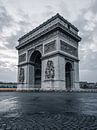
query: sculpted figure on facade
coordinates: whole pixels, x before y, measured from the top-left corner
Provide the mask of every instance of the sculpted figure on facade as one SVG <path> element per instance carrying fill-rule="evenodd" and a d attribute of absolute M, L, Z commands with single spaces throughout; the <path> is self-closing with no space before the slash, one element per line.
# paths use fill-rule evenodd
<path fill-rule="evenodd" d="M 54 64 L 52 60 L 48 60 L 47 62 L 47 66 L 45 72 L 45 79 L 54 79 L 55 73 Z"/>
<path fill-rule="evenodd" d="M 24 73 L 24 68 L 20 68 L 19 77 L 19 83 L 24 83 L 24 78 L 25 80 Z"/>

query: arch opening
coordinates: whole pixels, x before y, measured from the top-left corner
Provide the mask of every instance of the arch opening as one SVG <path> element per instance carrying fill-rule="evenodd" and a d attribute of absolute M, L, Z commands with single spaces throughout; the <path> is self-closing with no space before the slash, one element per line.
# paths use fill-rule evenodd
<path fill-rule="evenodd" d="M 72 87 L 73 83 L 72 85 L 72 64 L 69 62 L 67 62 L 65 66 L 65 72 L 66 86 L 66 90 L 70 91 Z"/>
<path fill-rule="evenodd" d="M 41 88 L 41 53 L 38 51 L 34 51 L 31 56 L 30 59 L 30 61 L 33 67 L 33 82 L 34 88 Z M 30 76 L 32 76 L 31 74 Z"/>

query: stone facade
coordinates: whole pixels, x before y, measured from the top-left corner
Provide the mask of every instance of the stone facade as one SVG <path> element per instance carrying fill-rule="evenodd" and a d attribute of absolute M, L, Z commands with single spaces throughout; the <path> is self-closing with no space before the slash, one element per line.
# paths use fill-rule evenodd
<path fill-rule="evenodd" d="M 19 45 L 15 48 L 17 48 L 19 56 L 18 69 L 18 85 L 17 90 L 67 90 L 79 90 L 79 69 L 78 48 L 78 44 L 81 40 L 81 39 L 78 35 L 78 29 L 73 25 L 67 21 L 61 16 L 58 14 L 56 15 L 39 26 L 19 39 Z"/>

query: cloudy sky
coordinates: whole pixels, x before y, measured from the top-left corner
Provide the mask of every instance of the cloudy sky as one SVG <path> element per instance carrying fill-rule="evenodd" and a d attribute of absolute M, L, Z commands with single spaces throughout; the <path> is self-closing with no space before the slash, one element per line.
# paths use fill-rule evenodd
<path fill-rule="evenodd" d="M 0 0 L 0 81 L 16 81 L 17 77 L 17 56 L 18 58 L 17 52 L 15 48 L 18 44 L 17 40 L 24 34 L 29 31 L 31 30 L 43 22 L 57 13 L 59 13 L 66 19 L 76 26 L 77 26 L 80 31 L 79 34 L 82 38 L 82 40 L 80 43 L 79 47 L 80 67 L 80 81 L 97 82 L 97 0 Z"/>

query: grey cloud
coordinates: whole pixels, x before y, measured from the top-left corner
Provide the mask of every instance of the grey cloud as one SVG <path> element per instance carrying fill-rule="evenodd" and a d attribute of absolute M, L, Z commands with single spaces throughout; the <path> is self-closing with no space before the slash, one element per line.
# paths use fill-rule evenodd
<path fill-rule="evenodd" d="M 81 56 L 81 61 L 82 65 L 81 63 L 81 69 L 86 70 L 97 70 L 97 52 L 93 52 L 90 50 L 89 50 L 87 55 L 85 59 L 84 60 Z"/>
<path fill-rule="evenodd" d="M 69 13 L 68 7 L 65 1 L 63 0 L 61 0 L 59 4 L 60 8 L 61 6 L 60 10 L 60 14 L 62 14 L 66 20 L 67 18 L 68 20 L 68 16 L 70 16 L 70 11 Z"/>
<path fill-rule="evenodd" d="M 25 30 L 27 30 L 27 27 L 30 26 L 30 23 L 28 19 L 29 19 L 28 16 L 29 15 L 27 15 L 21 10 L 18 11 L 20 12 L 19 15 L 20 15 L 22 19 L 20 21 L 16 21 L 11 17 L 13 16 L 9 15 L 5 7 L 4 6 L 0 6 L 0 26 L 1 32 L 2 34 L 2 30 L 5 26 L 6 28 L 9 27 L 11 28 L 13 25 L 14 23 L 14 27 L 16 25 L 20 27 L 20 28 L 19 32 L 17 29 L 16 31 L 16 35 L 13 34 L 9 37 L 4 38 L 4 40 L 9 44 L 4 45 L 8 48 L 9 48 L 13 49 L 11 48 L 15 49 L 15 48 L 18 43 L 18 41 L 19 37 L 20 37 L 25 34 Z"/>
<path fill-rule="evenodd" d="M 10 34 L 12 35 L 7 37 L 7 35 L 5 38 L 1 37 L 0 41 L 4 43 L 5 48 L 6 48 L 10 50 L 16 50 L 15 48 L 18 43 L 18 39 L 23 35 L 26 33 L 27 29 L 27 27 L 28 29 L 30 25 L 31 26 L 29 21 L 30 19 L 26 14 L 19 10 L 20 14 L 19 12 L 19 17 L 21 17 L 21 19 L 19 22 L 18 20 L 16 21 L 12 16 L 8 14 L 8 12 L 4 6 L 2 6 L 4 5 L 0 6 L 0 32 L 2 35 L 3 31 L 2 31 L 4 28 L 5 26 L 7 30 L 7 27 L 11 29 L 12 28 L 13 30 L 13 26 L 17 25 L 15 26 L 19 27 L 19 31 L 18 29 L 12 31 L 15 31 L 15 35 L 14 33 Z M 0 50 L 5 51 L 5 55 L 4 53 L 0 54 L 0 57 L 3 59 L 5 59 L 5 61 L 0 60 L 0 81 L 16 81 L 17 74 L 15 73 L 17 72 L 16 68 L 18 67 L 16 67 L 17 61 L 15 65 L 15 60 L 17 57 L 17 52 L 15 57 L 15 54 L 13 57 L 11 54 L 7 55 L 6 52 L 6 50 L 4 50 L 4 46 L 3 48 L 1 45 Z M 5 44 L 4 41 L 8 43 L 9 44 Z"/>
<path fill-rule="evenodd" d="M 6 58 L 12 59 L 11 58 L 13 59 L 18 57 L 15 55 L 8 55 L 8 53 L 6 54 L 6 50 L 3 49 L 5 52 L 4 54 L 0 54 L 0 58 L 3 58 L 5 59 Z M 2 62 L 1 63 L 1 59 L 0 60 L 0 66 Z M 5 62 L 4 60 L 3 64 Z"/>
<path fill-rule="evenodd" d="M 93 13 L 97 13 L 97 0 L 92 0 L 92 4 L 90 8 L 91 9 Z"/>
<path fill-rule="evenodd" d="M 54 15 L 54 10 L 53 6 L 49 5 L 46 5 L 45 8 L 45 10 L 42 15 L 45 17 L 49 17 Z"/>
<path fill-rule="evenodd" d="M 13 21 L 13 19 L 7 12 L 7 11 L 4 6 L 0 6 L 0 31 L 2 31 L 3 27 L 8 26 L 10 26 L 12 21 Z"/>
<path fill-rule="evenodd" d="M 6 38 L 6 40 L 9 44 L 6 45 L 7 48 L 11 49 L 15 49 L 15 48 L 18 44 L 18 40 L 21 36 L 25 34 L 25 32 L 23 28 L 19 31 L 17 31 L 17 34 L 10 37 Z"/>
<path fill-rule="evenodd" d="M 97 4 L 96 3 L 94 4 L 87 9 L 82 10 L 82 11 L 77 20 L 73 22 L 75 23 L 74 24 L 78 27 L 80 31 L 83 35 L 81 36 L 83 37 L 82 42 L 83 43 L 89 40 L 90 43 L 93 39 L 92 39 L 94 34 L 97 33 L 97 29 L 95 28 L 97 28 L 97 24 L 96 24 L 94 29 L 92 30 L 94 31 L 88 31 L 83 28 L 88 24 L 88 22 L 84 17 L 84 16 L 88 11 L 92 11 L 93 5 Z M 96 12 L 95 16 L 97 14 L 97 10 Z M 90 23 L 92 20 L 91 18 L 91 20 Z M 96 2 L 97 2 L 97 1 L 96 0 Z"/>
<path fill-rule="evenodd" d="M 0 66 L 5 69 L 6 68 L 8 68 L 9 62 L 8 61 L 4 62 L 6 61 L 0 61 Z"/>
<path fill-rule="evenodd" d="M 96 48 L 97 44 L 94 40 L 94 38 L 97 39 L 96 35 L 94 34 L 97 34 L 97 25 L 95 21 L 94 20 L 95 28 L 93 28 L 93 31 L 89 30 L 85 30 L 85 26 L 86 26 L 93 21 L 92 20 L 91 18 L 88 22 L 85 18 L 86 17 L 84 17 L 87 12 L 90 11 L 94 14 L 92 15 L 96 15 L 97 13 L 97 1 L 93 1 L 93 3 L 89 8 L 82 10 L 82 11 L 77 20 L 75 21 L 74 22 L 74 23 L 79 29 L 81 33 L 80 32 L 82 39 L 82 40 L 79 47 L 80 61 L 80 71 L 81 79 L 84 79 L 82 80 L 86 79 L 90 81 L 97 81 L 96 78 L 95 79 L 93 75 L 95 75 L 97 78 L 97 51 L 94 51 L 93 48 L 90 48 L 91 45 L 95 45 Z"/>

